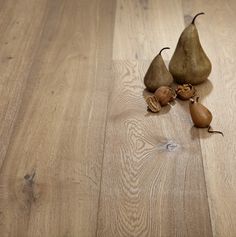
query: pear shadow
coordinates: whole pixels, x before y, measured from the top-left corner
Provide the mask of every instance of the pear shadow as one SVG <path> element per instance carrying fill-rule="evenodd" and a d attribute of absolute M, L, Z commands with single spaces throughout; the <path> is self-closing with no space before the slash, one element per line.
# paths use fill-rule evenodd
<path fill-rule="evenodd" d="M 194 141 L 194 139 L 200 139 L 198 138 L 205 139 L 206 139 L 212 136 L 214 134 L 208 133 L 208 130 L 207 132 L 208 128 L 197 128 L 196 126 L 192 126 L 190 130 L 191 137 Z"/>
<path fill-rule="evenodd" d="M 187 100 L 182 100 L 177 97 L 176 100 L 177 103 L 180 104 L 181 108 L 187 113 L 190 115 L 189 108 L 189 101 Z"/>
<path fill-rule="evenodd" d="M 155 93 L 153 93 L 149 91 L 145 88 L 146 89 L 144 89 L 142 94 L 144 99 L 146 99 L 146 97 L 151 96 L 154 94 Z"/>
<path fill-rule="evenodd" d="M 213 85 L 210 80 L 207 79 L 204 83 L 197 85 L 194 86 L 196 90 L 196 94 L 195 94 L 194 98 L 199 97 L 201 102 L 203 101 L 205 97 L 209 95 L 213 89 Z M 177 97 L 176 100 L 182 107 L 185 111 L 189 113 L 189 101 L 187 100 L 182 100 Z M 178 85 L 175 81 L 172 85 L 172 88 L 176 89 Z"/>
<path fill-rule="evenodd" d="M 213 89 L 213 85 L 211 81 L 208 78 L 206 81 L 200 84 L 196 85 L 194 85 L 194 86 L 196 90 L 195 98 L 196 97 L 200 97 L 200 100 L 204 99 L 204 98 L 210 94 Z M 173 89 L 176 89 L 179 84 L 175 82 L 173 82 L 171 86 L 172 86 Z"/>
<path fill-rule="evenodd" d="M 191 138 L 194 139 L 198 138 L 203 139 L 207 139 L 212 136 L 221 136 L 221 134 L 214 133 L 210 133 L 208 132 L 208 128 L 197 128 L 196 126 L 192 126 L 190 130 Z"/>
<path fill-rule="evenodd" d="M 213 85 L 211 81 L 208 79 L 203 83 L 195 86 L 196 90 L 196 97 L 200 97 L 201 102 L 205 97 L 209 95 L 213 89 Z"/>
<path fill-rule="evenodd" d="M 199 130 L 194 126 L 193 125 L 190 129 L 191 138 L 192 140 L 199 139 Z"/>
<path fill-rule="evenodd" d="M 151 112 L 147 107 L 147 114 L 146 112 L 145 117 L 154 116 L 159 116 L 165 114 L 169 112 L 171 108 L 175 103 L 173 100 L 172 102 L 171 102 L 167 105 L 162 107 L 160 111 L 156 113 Z M 144 101 L 148 96 L 152 96 L 154 94 L 150 92 L 145 88 L 143 91 L 143 95 Z"/>
<path fill-rule="evenodd" d="M 189 113 L 189 101 L 187 100 L 182 100 L 177 97 L 176 98 L 174 102 L 176 105 L 176 103 L 180 104 L 184 111 L 188 113 Z M 170 86 L 175 90 L 176 90 L 179 84 L 178 84 L 174 81 Z"/>

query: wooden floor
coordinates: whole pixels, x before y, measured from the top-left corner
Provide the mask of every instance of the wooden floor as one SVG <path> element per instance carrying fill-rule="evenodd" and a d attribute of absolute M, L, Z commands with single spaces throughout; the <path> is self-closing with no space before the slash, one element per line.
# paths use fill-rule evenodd
<path fill-rule="evenodd" d="M 0 237 L 175 237 L 236 237 L 236 121 L 235 117 L 236 105 L 236 42 L 236 1 L 204 0 L 58 0 L 0 0 L 0 196 Z M 205 131 L 193 128 L 188 109 L 188 103 L 179 101 L 162 109 L 158 115 L 147 112 L 144 97 L 147 93 L 144 89 L 143 78 L 150 62 L 162 47 L 168 46 L 172 48 L 162 54 L 167 64 L 175 48 L 179 35 L 195 14 L 202 11 L 207 14 L 198 18 L 197 23 L 202 44 L 214 66 L 208 82 L 197 87 L 201 100 L 213 113 L 212 127 L 223 131 L 226 136 L 210 135 Z"/>

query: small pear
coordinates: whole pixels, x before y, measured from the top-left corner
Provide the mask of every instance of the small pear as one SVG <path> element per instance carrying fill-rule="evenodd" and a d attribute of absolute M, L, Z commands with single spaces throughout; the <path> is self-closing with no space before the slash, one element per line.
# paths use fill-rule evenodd
<path fill-rule="evenodd" d="M 218 133 L 224 136 L 223 132 L 219 131 L 211 130 L 211 126 L 210 125 L 213 117 L 212 114 L 205 106 L 198 102 L 199 98 L 198 96 L 195 100 L 191 98 L 190 101 L 189 105 L 191 117 L 195 127 L 200 128 L 208 128 L 207 132 L 208 131 L 210 133 Z"/>
<path fill-rule="evenodd" d="M 173 78 L 171 74 L 168 70 L 166 66 L 162 57 L 161 52 L 166 49 L 171 49 L 168 47 L 164 47 L 166 48 L 161 49 L 158 55 L 154 58 L 149 67 L 144 78 L 144 83 L 147 89 L 152 92 L 153 92 L 157 91 L 155 90 L 162 86 L 168 86 L 173 82 Z"/>
<path fill-rule="evenodd" d="M 198 102 L 199 97 L 197 97 L 196 101 L 192 99 L 190 99 L 190 101 L 189 105 L 191 117 L 193 122 L 196 127 L 201 128 L 205 128 L 209 127 L 212 120 L 212 114 L 205 106 Z"/>
<path fill-rule="evenodd" d="M 190 25 L 185 28 L 180 37 L 178 42 L 174 53 L 170 61 L 169 66 L 169 70 L 173 76 L 175 81 L 180 84 L 191 84 L 195 85 L 204 82 L 208 77 L 211 71 L 212 66 L 210 61 L 203 49 L 200 42 L 198 33 L 197 29 L 195 25 L 195 19 L 200 15 L 205 13 L 198 13 L 193 19 Z"/>

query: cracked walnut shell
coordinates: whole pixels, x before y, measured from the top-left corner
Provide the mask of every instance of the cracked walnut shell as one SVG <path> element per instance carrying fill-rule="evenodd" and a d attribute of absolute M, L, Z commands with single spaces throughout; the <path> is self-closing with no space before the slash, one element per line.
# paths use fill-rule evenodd
<path fill-rule="evenodd" d="M 176 91 L 178 98 L 180 98 L 182 100 L 187 100 L 191 98 L 195 95 L 196 91 L 196 89 L 190 84 L 182 84 L 184 85 L 179 85 L 176 90 Z"/>
<path fill-rule="evenodd" d="M 160 111 L 161 110 L 161 106 L 159 102 L 156 98 L 155 96 L 150 96 L 146 98 L 146 102 L 148 106 L 148 109 L 153 112 L 156 113 Z"/>

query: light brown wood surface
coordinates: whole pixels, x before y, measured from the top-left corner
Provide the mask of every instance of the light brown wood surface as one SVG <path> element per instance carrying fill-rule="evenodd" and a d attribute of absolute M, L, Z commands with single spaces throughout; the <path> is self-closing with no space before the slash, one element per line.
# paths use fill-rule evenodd
<path fill-rule="evenodd" d="M 236 237 L 236 144 L 234 140 L 236 127 L 234 112 L 236 108 L 235 97 L 235 85 L 236 25 L 236 2 L 232 0 L 227 1 L 133 0 L 35 0 L 0 0 L 0 133 L 0 237 L 7 237 L 184 237 Z M 202 44 L 214 67 L 208 81 L 197 87 L 201 100 L 213 113 L 212 127 L 223 131 L 225 136 L 213 135 L 193 127 L 188 110 L 188 103 L 179 101 L 167 106 L 158 114 L 147 112 L 144 98 L 147 94 L 143 84 L 143 77 L 152 59 L 162 47 L 168 46 L 172 49 L 162 53 L 167 65 L 175 48 L 179 35 L 195 14 L 202 11 L 207 13 L 196 22 Z"/>

